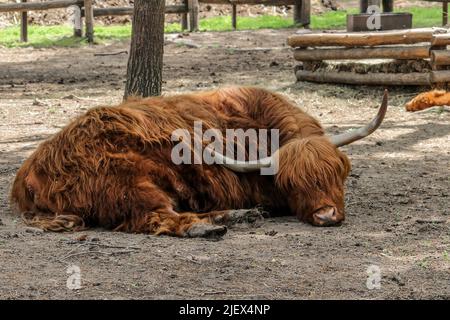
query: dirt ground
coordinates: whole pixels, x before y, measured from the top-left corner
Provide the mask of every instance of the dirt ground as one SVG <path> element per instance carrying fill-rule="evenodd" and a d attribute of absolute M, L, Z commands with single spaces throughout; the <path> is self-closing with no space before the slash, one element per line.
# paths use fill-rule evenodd
<path fill-rule="evenodd" d="M 9 187 L 19 166 L 41 141 L 48 137 L 75 116 L 96 105 L 119 103 L 122 99 L 128 55 L 94 56 L 99 53 L 113 53 L 128 50 L 129 42 L 80 48 L 36 49 L 0 49 L 0 249 L 0 299 L 54 299 L 193 298 L 336 299 L 421 298 L 450 299 L 450 111 L 436 109 L 413 114 L 404 112 L 404 102 L 425 88 L 392 88 L 388 114 L 382 127 L 371 136 L 344 148 L 352 160 L 353 168 L 347 184 L 346 204 L 347 220 L 340 228 L 319 228 L 299 223 L 293 218 L 269 218 L 258 228 L 241 227 L 229 230 L 222 241 L 214 241 L 116 233 L 100 230 L 75 233 L 45 233 L 26 227 L 8 207 Z M 381 99 L 382 88 L 296 83 L 293 71 L 295 63 L 285 41 L 292 30 L 262 30 L 253 32 L 199 33 L 181 38 L 171 35 L 165 47 L 164 90 L 166 94 L 215 88 L 222 85 L 237 84 L 263 86 L 286 95 L 320 120 L 329 133 L 341 132 L 365 124 L 375 113 Z M 72 264 L 81 269 L 81 290 L 69 290 L 66 286 Z M 378 266 L 381 276 L 380 287 L 371 290 L 367 288 L 368 270 L 376 270 Z M 76 239 L 85 235 L 88 241 L 81 242 Z"/>

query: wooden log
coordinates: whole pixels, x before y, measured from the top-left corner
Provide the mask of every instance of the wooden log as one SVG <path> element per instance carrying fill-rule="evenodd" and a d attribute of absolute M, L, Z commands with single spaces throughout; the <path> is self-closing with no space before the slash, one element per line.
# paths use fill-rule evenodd
<path fill-rule="evenodd" d="M 133 15 L 134 8 L 131 6 L 127 7 L 117 7 L 101 8 L 97 8 L 93 9 L 93 11 L 94 17 L 103 16 L 112 16 L 129 15 Z M 165 13 L 168 14 L 181 14 L 186 13 L 188 12 L 185 6 L 183 5 L 170 5 L 165 7 Z M 82 14 L 82 16 L 85 16 L 85 13 L 83 9 Z"/>
<path fill-rule="evenodd" d="M 441 70 L 437 71 L 432 71 L 431 74 L 431 82 L 434 83 L 446 83 L 450 82 L 450 70 Z"/>
<path fill-rule="evenodd" d="M 198 18 L 199 10 L 199 4 L 198 0 L 188 0 L 189 4 L 189 27 L 191 32 L 196 31 L 199 29 L 199 16 Z"/>
<path fill-rule="evenodd" d="M 297 1 L 295 0 L 197 0 L 201 3 L 216 4 L 228 4 L 245 5 L 243 4 L 256 5 L 276 6 L 289 5 L 295 5 Z"/>
<path fill-rule="evenodd" d="M 294 52 L 294 59 L 301 61 L 339 60 L 344 59 L 397 59 L 408 60 L 429 58 L 430 54 L 430 46 L 411 46 L 407 47 L 386 47 L 364 48 L 341 48 L 319 49 L 296 49 Z"/>
<path fill-rule="evenodd" d="M 86 38 L 88 39 L 88 43 L 93 43 L 94 39 L 94 22 L 93 7 L 92 0 L 84 0 L 85 17 L 86 33 Z"/>
<path fill-rule="evenodd" d="M 450 45 L 450 34 L 440 34 L 438 35 L 434 35 L 431 41 L 431 46 L 445 46 Z"/>
<path fill-rule="evenodd" d="M 21 42 L 27 42 L 28 40 L 28 18 L 27 11 L 23 11 L 21 14 Z M 22 3 L 26 3 L 28 1 L 26 0 L 21 0 Z"/>
<path fill-rule="evenodd" d="M 288 40 L 288 44 L 292 47 L 335 46 L 344 46 L 348 47 L 365 46 L 390 45 L 397 44 L 409 44 L 425 42 L 430 42 L 433 38 L 434 30 L 426 29 L 413 29 L 409 30 L 376 32 L 341 33 L 313 33 L 289 36 Z"/>
<path fill-rule="evenodd" d="M 325 83 L 337 83 L 359 85 L 405 85 L 431 85 L 431 77 L 430 73 L 421 73 L 417 72 L 409 73 L 375 73 L 359 74 L 352 72 L 348 72 L 312 71 L 298 70 L 295 75 L 299 81 L 307 81 Z"/>
<path fill-rule="evenodd" d="M 446 50 L 432 50 L 430 55 L 432 64 L 437 66 L 450 65 L 450 51 Z"/>
<path fill-rule="evenodd" d="M 237 6 L 236 4 L 232 4 L 232 27 L 235 31 L 237 27 Z"/>
<path fill-rule="evenodd" d="M 52 0 L 54 1 L 38 2 L 32 2 L 12 3 L 8 3 L 0 4 L 0 12 L 22 12 L 27 11 L 46 10 L 60 8 L 64 8 L 68 7 L 72 5 L 78 5 L 82 6 L 85 0 Z"/>
<path fill-rule="evenodd" d="M 294 22 L 296 25 L 300 25 L 306 27 L 304 28 L 309 28 L 310 23 L 311 19 L 311 0 L 296 0 L 296 3 L 294 7 L 294 15 L 293 13 Z"/>

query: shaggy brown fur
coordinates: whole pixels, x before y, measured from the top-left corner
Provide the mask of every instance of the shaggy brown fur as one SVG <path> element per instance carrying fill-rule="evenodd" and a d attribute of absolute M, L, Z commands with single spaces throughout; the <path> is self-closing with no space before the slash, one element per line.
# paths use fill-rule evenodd
<path fill-rule="evenodd" d="M 413 112 L 422 110 L 436 106 L 450 106 L 450 93 L 443 90 L 433 90 L 431 91 L 422 93 L 417 96 L 407 103 L 405 107 L 407 111 Z"/>
<path fill-rule="evenodd" d="M 271 208 L 273 212 L 290 212 L 303 221 L 321 225 L 320 213 L 331 208 L 337 222 L 344 220 L 344 183 L 350 169 L 350 163 L 347 157 L 331 144 L 318 122 L 281 96 L 259 88 L 226 88 L 214 91 L 165 97 L 158 97 L 128 101 L 113 107 L 98 107 L 77 118 L 50 139 L 41 144 L 20 168 L 13 185 L 11 199 L 23 214 L 28 224 L 52 231 L 73 230 L 97 226 L 119 231 L 186 236 L 194 225 L 201 223 L 224 223 L 228 209 L 249 208 L 259 205 Z M 257 173 L 237 173 L 219 165 L 174 165 L 169 154 L 175 143 L 169 140 L 173 131 L 182 128 L 192 131 L 195 120 L 202 120 L 204 130 L 211 128 L 243 128 L 275 128 L 280 130 L 279 171 L 275 176 L 262 176 Z"/>

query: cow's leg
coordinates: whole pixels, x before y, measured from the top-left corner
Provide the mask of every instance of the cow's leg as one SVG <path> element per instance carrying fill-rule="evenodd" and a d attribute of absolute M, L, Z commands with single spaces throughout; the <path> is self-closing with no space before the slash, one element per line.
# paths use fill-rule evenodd
<path fill-rule="evenodd" d="M 126 223 L 117 229 L 119 230 L 142 233 L 148 233 L 156 235 L 166 235 L 182 237 L 193 237 L 220 238 L 227 232 L 227 227 L 224 225 L 218 225 L 214 224 L 212 219 L 213 215 L 210 216 L 206 215 L 200 216 L 194 213 L 178 213 L 170 208 L 166 208 L 153 212 L 145 213 L 143 217 L 138 218 L 134 223 Z"/>
<path fill-rule="evenodd" d="M 263 220 L 264 211 L 259 208 L 243 209 L 215 211 L 200 214 L 187 212 L 185 213 L 177 213 L 171 210 L 164 213 L 151 213 L 149 222 L 150 232 L 158 235 L 163 234 L 185 237 L 196 237 L 219 238 L 227 232 L 227 227 L 231 227 L 237 224 L 244 224 L 253 226 L 257 226 L 261 224 Z"/>
<path fill-rule="evenodd" d="M 114 230 L 121 231 L 143 233 L 148 233 L 158 235 L 166 235 L 182 237 L 197 237 L 212 238 L 216 239 L 221 237 L 227 232 L 227 228 L 237 224 L 245 224 L 255 226 L 260 225 L 263 220 L 263 216 L 264 212 L 259 208 L 234 210 L 214 211 L 200 214 L 188 212 L 178 213 L 170 208 L 167 208 L 157 211 L 146 213 L 141 217 L 126 221 Z"/>
<path fill-rule="evenodd" d="M 226 225 L 227 227 L 231 227 L 235 225 L 240 224 L 248 225 L 256 227 L 261 225 L 264 220 L 264 217 L 269 214 L 260 207 L 255 208 L 247 209 L 235 209 L 219 211 L 214 211 L 209 213 L 203 214 L 199 214 L 200 217 L 208 217 L 212 223 Z"/>

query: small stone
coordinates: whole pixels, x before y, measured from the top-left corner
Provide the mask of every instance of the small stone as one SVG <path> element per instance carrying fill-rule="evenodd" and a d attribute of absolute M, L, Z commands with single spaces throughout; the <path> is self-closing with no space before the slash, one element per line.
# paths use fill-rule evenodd
<path fill-rule="evenodd" d="M 271 231 L 267 231 L 266 230 L 265 235 L 271 236 L 275 236 L 278 232 L 274 230 L 269 230 Z"/>
<path fill-rule="evenodd" d="M 32 227 L 26 227 L 25 230 L 26 233 L 28 233 L 36 235 L 40 235 L 44 233 L 44 230 L 38 228 Z"/>

